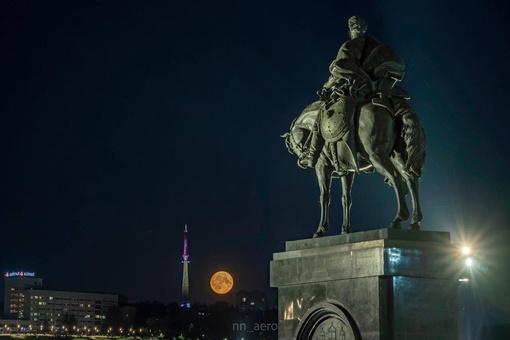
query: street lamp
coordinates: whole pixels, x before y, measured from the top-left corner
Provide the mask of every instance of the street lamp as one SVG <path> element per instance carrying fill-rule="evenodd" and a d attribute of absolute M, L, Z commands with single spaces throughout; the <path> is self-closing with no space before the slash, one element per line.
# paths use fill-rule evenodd
<path fill-rule="evenodd" d="M 460 275 L 463 275 L 458 279 L 460 283 L 461 282 L 465 283 L 469 282 L 471 277 L 473 268 L 474 262 L 472 255 L 472 251 L 471 247 L 465 245 L 458 248 L 461 255 L 462 263 L 461 269 L 462 273 L 459 272 Z"/>
<path fill-rule="evenodd" d="M 460 276 L 459 280 L 462 284 L 460 286 L 460 294 L 459 296 L 461 309 L 459 317 L 459 336 L 463 339 L 473 339 L 475 334 L 480 328 L 480 322 L 475 313 L 480 309 L 476 298 L 478 293 L 477 290 L 477 283 L 483 276 L 482 274 L 487 272 L 487 268 L 485 259 L 479 247 L 470 247 L 466 245 L 461 248 L 461 264 L 462 276 Z"/>

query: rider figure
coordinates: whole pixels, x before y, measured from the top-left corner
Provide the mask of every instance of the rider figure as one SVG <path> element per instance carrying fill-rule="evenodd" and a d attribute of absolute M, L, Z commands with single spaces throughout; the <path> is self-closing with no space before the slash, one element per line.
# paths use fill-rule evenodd
<path fill-rule="evenodd" d="M 395 83 L 403 78 L 405 66 L 399 56 L 388 46 L 381 43 L 374 38 L 365 34 L 368 26 L 365 20 L 358 16 L 353 16 L 348 21 L 350 39 L 341 46 L 335 59 L 329 67 L 330 77 L 319 94 L 320 98 L 325 104 L 334 100 L 336 90 L 353 97 L 359 102 L 367 102 L 371 100 L 374 104 L 384 106 L 396 117 L 401 117 L 403 124 L 403 135 L 406 146 L 408 165 L 411 157 L 411 153 L 424 150 L 425 135 L 416 114 L 406 102 L 409 97 L 403 89 L 394 88 Z M 314 167 L 320 155 L 324 142 L 320 132 L 320 113 L 313 127 L 311 142 L 309 148 L 298 161 L 298 165 L 303 168 Z M 419 176 L 423 164 L 416 164 L 407 168 Z"/>

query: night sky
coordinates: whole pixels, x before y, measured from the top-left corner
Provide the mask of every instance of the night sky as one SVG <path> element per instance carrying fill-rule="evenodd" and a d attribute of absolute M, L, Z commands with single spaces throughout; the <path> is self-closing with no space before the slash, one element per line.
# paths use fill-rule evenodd
<path fill-rule="evenodd" d="M 48 288 L 75 291 L 102 291 L 126 294 L 130 301 L 157 300 L 167 303 L 180 300 L 182 231 L 186 222 L 189 228 L 190 294 L 194 302 L 233 301 L 233 295 L 215 297 L 208 287 L 209 277 L 217 270 L 228 270 L 234 277 L 235 289 L 264 290 L 274 299 L 277 293 L 269 287 L 269 263 L 273 252 L 283 251 L 285 241 L 312 237 L 319 221 L 318 188 L 313 170 L 299 169 L 296 157 L 288 153 L 280 135 L 288 131 L 291 121 L 310 103 L 329 76 L 328 67 L 341 44 L 348 39 L 347 19 L 355 13 L 367 18 L 370 34 L 393 47 L 407 63 L 406 75 L 401 84 L 411 95 L 410 103 L 418 113 L 428 137 L 426 162 L 420 183 L 423 214 L 422 230 L 451 231 L 453 241 L 475 241 L 475 248 L 490 270 L 486 280 L 494 307 L 510 294 L 508 287 L 496 279 L 508 274 L 510 202 L 509 72 L 509 6 L 489 1 L 199 1 L 9 1 L 0 2 L 0 151 L 0 271 L 34 270 Z M 353 231 L 386 228 L 397 209 L 392 191 L 378 174 L 356 176 L 353 192 Z M 339 234 L 341 221 L 340 182 L 333 183 L 332 234 Z"/>

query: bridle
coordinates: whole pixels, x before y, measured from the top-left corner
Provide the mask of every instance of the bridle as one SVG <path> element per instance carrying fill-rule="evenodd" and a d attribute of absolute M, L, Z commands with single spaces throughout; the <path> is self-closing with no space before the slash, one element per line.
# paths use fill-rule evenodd
<path fill-rule="evenodd" d="M 293 143 L 301 154 L 305 153 L 305 152 L 309 149 L 305 146 L 309 144 L 309 141 L 312 135 L 311 131 L 309 132 L 307 137 L 304 143 L 298 143 L 294 137 L 292 131 L 295 127 L 294 126 L 291 130 L 290 134 L 289 132 L 290 138 L 291 138 Z M 289 149 L 293 149 L 292 144 L 291 144 Z"/>

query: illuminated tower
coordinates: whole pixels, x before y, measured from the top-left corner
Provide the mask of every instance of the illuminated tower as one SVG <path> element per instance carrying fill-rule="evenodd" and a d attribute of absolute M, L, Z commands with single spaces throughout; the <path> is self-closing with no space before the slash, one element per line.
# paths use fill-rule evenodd
<path fill-rule="evenodd" d="M 188 268 L 189 260 L 188 249 L 188 234 L 187 225 L 185 225 L 184 232 L 184 246 L 182 258 L 183 267 L 182 290 L 182 302 L 181 306 L 188 308 L 190 307 L 189 296 L 189 291 Z"/>

